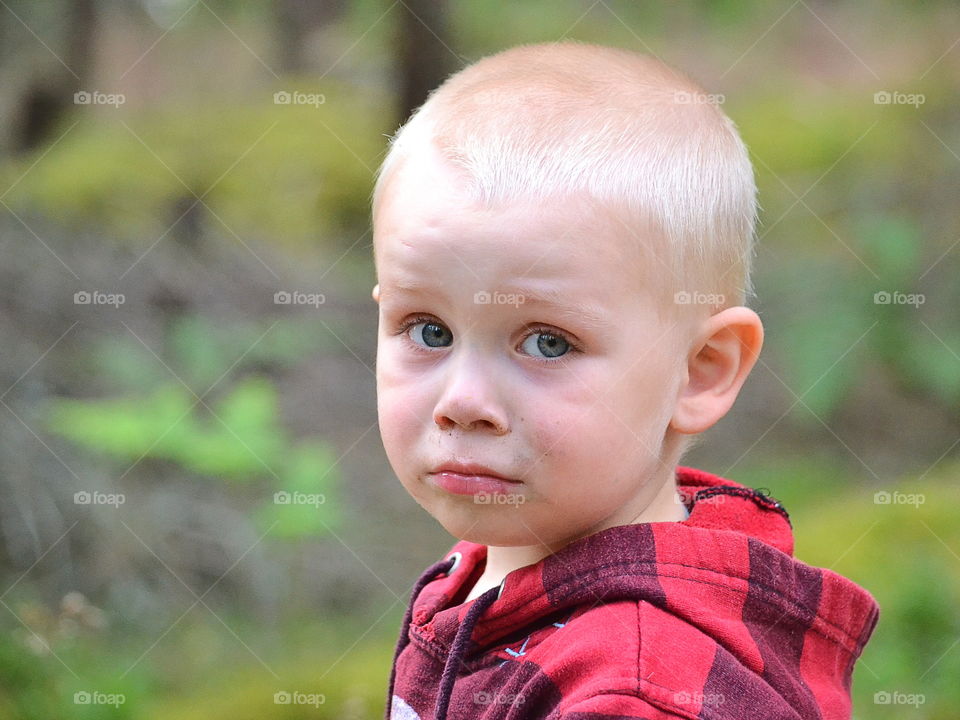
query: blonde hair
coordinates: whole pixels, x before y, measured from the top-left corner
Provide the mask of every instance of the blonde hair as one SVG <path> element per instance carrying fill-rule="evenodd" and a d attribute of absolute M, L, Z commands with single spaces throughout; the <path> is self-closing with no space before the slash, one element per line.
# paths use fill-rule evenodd
<path fill-rule="evenodd" d="M 372 199 L 374 216 L 388 181 L 401 162 L 429 142 L 466 177 L 473 199 L 487 207 L 524 198 L 540 201 L 584 192 L 604 206 L 624 211 L 625 224 L 643 251 L 668 269 L 655 268 L 673 305 L 683 304 L 682 293 L 719 297 L 716 307 L 739 305 L 753 292 L 750 276 L 757 208 L 753 171 L 747 150 L 731 120 L 718 108 L 723 97 L 707 95 L 699 85 L 652 57 L 625 50 L 571 41 L 515 47 L 482 59 L 447 78 L 391 137 L 389 151 L 378 171 Z M 644 227 L 651 227 L 663 242 L 649 243 Z"/>

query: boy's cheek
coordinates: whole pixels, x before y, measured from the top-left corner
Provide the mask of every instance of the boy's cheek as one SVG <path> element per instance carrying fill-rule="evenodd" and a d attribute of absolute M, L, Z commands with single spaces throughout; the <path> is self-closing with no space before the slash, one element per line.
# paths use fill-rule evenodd
<path fill-rule="evenodd" d="M 378 392 L 400 390 L 410 387 L 415 387 L 423 381 L 416 370 L 416 365 L 409 362 L 402 356 L 402 352 L 397 349 L 391 339 L 383 340 L 378 341 L 375 369 Z"/>
<path fill-rule="evenodd" d="M 378 417 L 381 434 L 385 446 L 411 439 L 418 427 L 422 427 L 422 423 L 418 422 L 415 415 L 417 409 L 410 406 L 405 394 L 384 391 L 378 394 Z"/>
<path fill-rule="evenodd" d="M 606 471 L 609 465 L 617 466 L 635 455 L 640 437 L 644 443 L 649 442 L 638 429 L 633 432 L 625 425 L 633 418 L 618 418 L 618 411 L 600 402 L 593 407 L 577 406 L 556 414 L 548 413 L 541 417 L 524 414 L 524 425 L 530 425 L 532 449 L 535 453 L 540 476 L 550 476 L 553 470 L 579 478 L 584 476 L 593 477 Z M 607 449 L 603 452 L 597 452 L 600 447 Z"/>
<path fill-rule="evenodd" d="M 413 384 L 402 384 L 396 387 L 388 380 L 378 386 L 377 402 L 378 408 L 378 420 L 382 442 L 392 465 L 399 475 L 402 467 L 420 470 L 412 467 L 424 459 L 417 457 L 418 448 L 422 448 L 422 439 L 429 430 L 428 424 L 431 420 L 429 403 L 424 400 L 424 393 Z"/>
<path fill-rule="evenodd" d="M 403 371 L 402 365 L 398 363 L 391 348 L 381 342 L 378 346 L 375 369 L 378 404 L 381 410 L 390 404 L 398 401 L 398 395 L 402 394 L 404 390 L 414 384 L 413 378 Z"/>
<path fill-rule="evenodd" d="M 593 458 L 597 458 L 597 448 L 605 446 L 604 440 L 592 425 L 588 413 L 567 412 L 534 414 L 524 412 L 523 417 L 523 440 L 530 443 L 529 451 L 533 465 L 529 472 L 535 483 L 546 482 L 556 490 L 563 488 L 568 478 L 578 478 Z"/>

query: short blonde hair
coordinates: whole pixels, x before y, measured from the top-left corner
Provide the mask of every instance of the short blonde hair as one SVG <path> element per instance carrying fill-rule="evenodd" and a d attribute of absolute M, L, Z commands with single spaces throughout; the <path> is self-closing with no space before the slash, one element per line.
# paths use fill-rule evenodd
<path fill-rule="evenodd" d="M 521 198 L 543 200 L 583 192 L 605 206 L 622 210 L 635 238 L 646 237 L 641 229 L 647 221 L 667 245 L 654 250 L 649 242 L 637 240 L 643 250 L 667 268 L 656 273 L 668 280 L 661 289 L 674 305 L 697 301 L 693 293 L 721 299 L 707 302 L 719 308 L 742 304 L 753 292 L 750 277 L 756 220 L 756 189 L 749 154 L 732 121 L 718 108 L 723 97 L 707 95 L 698 84 L 652 57 L 625 50 L 571 41 L 518 46 L 481 59 L 446 79 L 391 138 L 389 152 L 378 170 L 372 200 L 374 217 L 388 181 L 399 165 L 429 141 L 467 177 L 474 199 L 487 207 Z"/>

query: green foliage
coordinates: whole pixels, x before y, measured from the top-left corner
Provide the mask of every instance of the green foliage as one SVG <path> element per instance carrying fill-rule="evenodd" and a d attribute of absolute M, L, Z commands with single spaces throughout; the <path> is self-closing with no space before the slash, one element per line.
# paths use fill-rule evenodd
<path fill-rule="evenodd" d="M 960 329 L 954 313 L 943 311 L 960 301 L 960 288 L 949 286 L 917 287 L 922 243 L 917 221 L 899 214 L 851 217 L 851 231 L 843 242 L 817 253 L 813 248 L 793 251 L 789 261 L 770 265 L 757 282 L 758 293 L 772 308 L 764 317 L 771 352 L 779 355 L 777 363 L 785 369 L 784 383 L 803 399 L 793 414 L 799 422 L 816 426 L 843 405 L 849 391 L 861 380 L 863 367 L 882 366 L 903 384 L 950 408 L 960 402 L 960 361 L 955 353 L 960 346 Z M 920 303 L 888 301 L 892 295 L 920 297 Z"/>
<path fill-rule="evenodd" d="M 917 294 L 919 304 L 903 303 L 874 304 L 875 319 L 879 321 L 869 340 L 871 353 L 893 371 L 903 384 L 930 397 L 942 399 L 948 406 L 955 406 L 960 400 L 960 358 L 955 354 L 960 347 L 960 328 L 952 310 L 960 299 L 956 283 L 938 287 L 917 286 L 917 275 L 926 275 L 920 262 L 921 235 L 916 223 L 907 218 L 894 215 L 882 215 L 859 220 L 857 229 L 858 251 L 880 277 L 873 285 L 879 293 Z M 858 292 L 870 294 L 870 287 L 862 287 Z M 846 282 L 855 283 L 856 279 L 847 277 Z"/>
<path fill-rule="evenodd" d="M 791 453 L 782 450 L 774 454 L 764 454 L 759 448 L 745 459 L 743 463 L 730 470 L 728 477 L 738 482 L 754 488 L 766 488 L 782 503 L 792 517 L 795 512 L 801 515 L 809 514 L 811 508 L 820 504 L 825 493 L 835 491 L 832 478 L 843 477 L 842 481 L 838 481 L 840 487 L 845 487 L 861 479 L 839 464 L 837 457 L 825 449 L 803 448 L 802 452 Z M 863 470 L 858 464 L 855 469 Z"/>
<path fill-rule="evenodd" d="M 261 666 L 220 675 L 176 696 L 159 698 L 143 715 L 143 720 L 260 720 L 265 717 L 280 720 L 366 720 L 382 716 L 393 642 L 367 640 L 357 644 L 364 631 L 359 628 L 352 638 L 338 632 L 338 639 L 308 650 L 302 644 L 300 652 L 288 653 L 285 660 L 276 667 L 277 679 Z M 286 693 L 291 703 L 276 702 Z M 317 705 L 307 703 L 309 696 L 316 696 Z M 298 693 L 300 702 L 293 702 L 293 693 Z"/>
<path fill-rule="evenodd" d="M 708 16 L 717 27 L 737 26 L 757 10 L 757 2 L 738 0 L 699 0 L 697 8 L 698 12 Z"/>
<path fill-rule="evenodd" d="M 798 558 L 834 570 L 868 589 L 880 604 L 880 621 L 856 671 L 853 689 L 860 716 L 880 719 L 904 717 L 906 712 L 917 718 L 952 718 L 960 701 L 960 688 L 954 680 L 960 676 L 960 647 L 951 647 L 960 633 L 960 554 L 960 529 L 955 520 L 955 509 L 960 501 L 960 486 L 954 481 L 960 468 L 954 462 L 918 482 L 907 479 L 883 491 L 892 495 L 875 497 L 875 490 L 841 489 L 826 476 L 820 487 L 829 500 L 808 502 L 793 512 Z M 923 693 L 926 702 L 916 710 L 911 706 L 874 704 L 874 692 Z M 901 502 L 882 503 L 886 496 Z"/>
<path fill-rule="evenodd" d="M 920 253 L 920 233 L 915 223 L 907 217 L 888 214 L 872 215 L 855 218 L 856 233 L 864 260 L 880 277 L 881 282 L 897 287 L 903 287 L 916 274 Z"/>
<path fill-rule="evenodd" d="M 235 320 L 228 324 L 221 323 L 198 313 L 177 319 L 170 340 L 172 353 L 177 360 L 178 371 L 198 386 L 208 387 L 219 379 L 226 368 L 239 359 L 246 366 L 261 364 L 273 364 L 291 368 L 314 352 L 340 346 L 329 333 L 318 333 L 314 321 L 279 319 L 266 327 L 262 321 Z M 325 322 L 336 330 L 336 321 L 331 319 Z"/>
<path fill-rule="evenodd" d="M 784 381 L 796 396 L 787 394 L 790 404 L 800 397 L 794 413 L 797 421 L 811 425 L 819 425 L 818 417 L 826 417 L 842 404 L 846 393 L 857 379 L 856 366 L 864 361 L 866 345 L 855 342 L 874 323 L 871 291 L 844 265 L 822 265 L 820 258 L 796 258 L 791 267 L 774 267 L 761 284 L 762 292 L 781 308 L 782 316 L 776 313 L 764 318 L 773 346 L 772 352 L 781 352 L 776 363 L 786 370 Z M 843 308 L 843 312 L 825 312 L 826 307 Z"/>
<path fill-rule="evenodd" d="M 840 94 L 815 94 L 794 91 L 787 95 L 779 93 L 760 98 L 754 98 L 747 104 L 738 103 L 735 120 L 755 159 L 756 174 L 763 181 L 760 197 L 770 197 L 771 192 L 764 192 L 767 188 L 774 193 L 783 193 L 775 178 L 770 178 L 771 171 L 785 178 L 802 172 L 815 173 L 805 185 L 793 188 L 798 195 L 839 157 L 853 145 L 869 126 L 851 100 Z M 854 153 L 863 151 L 858 145 Z"/>
<path fill-rule="evenodd" d="M 49 428 L 54 432 L 84 447 L 127 461 L 134 461 L 145 456 L 176 462 L 192 472 L 204 475 L 214 475 L 238 481 L 246 481 L 270 466 L 269 462 L 280 456 L 284 440 L 275 424 L 276 408 L 275 389 L 263 378 L 248 378 L 237 385 L 207 417 L 203 417 L 202 404 L 189 391 L 178 384 L 170 384 L 142 398 L 123 398 L 98 402 L 58 398 L 51 403 Z"/>
<path fill-rule="evenodd" d="M 888 344 L 888 348 L 900 345 L 906 348 L 906 352 L 892 359 L 901 369 L 902 374 L 908 385 L 922 390 L 927 393 L 941 398 L 951 407 L 955 408 L 960 400 L 960 359 L 955 354 L 960 346 L 960 331 L 952 328 L 937 327 L 936 336 L 929 329 L 922 327 L 911 327 L 896 345 Z"/>
<path fill-rule="evenodd" d="M 133 661 L 126 652 L 117 652 L 105 638 L 85 636 L 55 641 L 49 636 L 43 640 L 44 645 L 27 646 L 20 639 L 32 635 L 24 628 L 18 627 L 15 632 L 0 632 L 0 717 L 12 720 L 45 720 L 49 718 L 78 718 L 82 720 L 124 720 L 140 717 L 139 706 L 147 695 L 154 691 L 152 680 L 143 670 L 124 675 L 123 671 L 131 666 Z M 30 607 L 16 606 L 20 615 L 27 615 L 39 606 L 31 603 Z"/>
<path fill-rule="evenodd" d="M 65 704 L 55 691 L 43 661 L 14 643 L 10 634 L 4 631 L 0 636 L 0 716 L 14 720 L 34 720 L 34 718 L 67 717 L 66 713 L 60 714 Z"/>
<path fill-rule="evenodd" d="M 339 515 L 333 512 L 328 494 L 333 482 L 326 478 L 336 466 L 336 458 L 325 444 L 300 444 L 291 454 L 286 463 L 286 471 L 282 485 L 284 490 L 278 492 L 272 504 L 264 505 L 259 512 L 258 521 L 264 531 L 272 528 L 272 534 L 282 537 L 296 537 L 321 534 L 329 527 L 338 527 Z M 317 492 L 322 488 L 328 492 Z"/>
<path fill-rule="evenodd" d="M 280 631 L 272 643 L 262 625 L 220 613 L 223 624 L 206 613 L 196 613 L 177 625 L 163 638 L 126 633 L 81 634 L 73 639 L 49 640 L 54 653 L 31 650 L 21 640 L 28 632 L 0 631 L 0 717 L 12 720 L 48 720 L 52 718 L 80 718 L 84 720 L 206 720 L 258 718 L 365 720 L 382 716 L 396 623 L 358 617 L 303 618 Z M 75 692 L 123 695 L 123 702 L 113 705 L 75 702 Z M 300 693 L 300 703 L 276 704 L 276 693 Z M 308 695 L 317 695 L 317 706 L 302 703 Z M 14 605 L 21 615 L 28 616 L 28 609 Z M 375 625 L 380 632 L 369 635 Z"/>
<path fill-rule="evenodd" d="M 258 518 L 275 536 L 286 537 L 321 534 L 327 527 L 336 526 L 338 518 L 330 498 L 338 478 L 334 454 L 322 443 L 291 444 L 277 424 L 276 390 L 267 379 L 252 376 L 236 384 L 217 406 L 204 413 L 196 398 L 179 384 L 169 384 L 144 397 L 116 399 L 96 402 L 61 398 L 50 402 L 48 429 L 86 449 L 103 453 L 130 464 L 144 457 L 172 461 L 197 476 L 212 476 L 241 483 L 272 476 L 278 493 L 299 493 L 288 504 L 266 503 L 258 512 Z M 308 504 L 303 495 L 323 498 Z"/>
<path fill-rule="evenodd" d="M 264 336 L 264 329 L 254 325 L 216 326 L 212 319 L 189 317 L 179 320 L 171 333 L 172 363 L 183 382 L 160 378 L 157 373 L 145 373 L 138 384 L 137 368 L 164 367 L 138 341 L 107 338 L 86 362 L 94 368 L 103 357 L 108 363 L 99 369 L 126 394 L 106 399 L 53 398 L 47 405 L 47 429 L 85 449 L 114 459 L 126 469 L 146 458 L 171 462 L 197 477 L 214 477 L 234 483 L 266 482 L 290 502 L 266 502 L 255 513 L 256 521 L 274 536 L 287 538 L 321 534 L 339 524 L 335 494 L 339 476 L 333 451 L 322 441 L 293 442 L 279 425 L 277 390 L 265 376 L 249 375 L 231 385 L 220 376 L 239 357 L 241 366 L 266 361 L 293 361 L 317 343 L 292 324 L 283 325 L 281 335 L 290 342 L 255 342 Z M 190 388 L 210 385 L 215 382 L 220 397 L 215 399 Z"/>
<path fill-rule="evenodd" d="M 24 176 L 4 200 L 14 208 L 33 210 L 68 223 L 88 223 L 122 238 L 152 241 L 166 231 L 183 210 L 174 210 L 177 199 L 201 197 L 211 211 L 206 222 L 213 231 L 230 236 L 260 234 L 283 239 L 295 246 L 345 232 L 351 237 L 367 224 L 372 176 L 383 148 L 382 126 L 370 94 L 325 79 L 318 85 L 287 77 L 277 87 L 260 89 L 252 104 L 238 105 L 225 99 L 204 97 L 138 112 L 121 109 L 99 114 L 81 110 L 60 130 L 66 134 L 29 173 L 23 174 L 37 159 L 30 156 L 0 167 L 0 176 L 9 177 L 7 185 Z M 275 104 L 276 91 L 297 91 L 323 96 L 322 104 Z"/>
<path fill-rule="evenodd" d="M 617 31 L 608 21 L 611 16 L 583 12 L 586 8 L 575 2 L 558 2 L 554 0 L 532 0 L 520 3 L 503 0 L 492 0 L 481 3 L 450 4 L 454 22 L 460 29 L 466 45 L 481 48 L 494 48 L 507 47 L 512 44 L 555 41 L 559 38 L 567 36 L 576 22 L 575 38 L 583 40 L 589 38 L 591 26 L 595 33 Z M 488 22 L 491 16 L 499 18 L 497 23 Z"/>

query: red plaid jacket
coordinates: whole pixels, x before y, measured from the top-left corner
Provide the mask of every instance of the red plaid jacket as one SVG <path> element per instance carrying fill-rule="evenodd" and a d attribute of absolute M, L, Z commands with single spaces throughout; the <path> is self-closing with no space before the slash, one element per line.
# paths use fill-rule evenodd
<path fill-rule="evenodd" d="M 574 542 L 537 563 L 509 572 L 503 584 L 466 603 L 460 601 L 482 572 L 487 546 L 457 542 L 446 559 L 428 568 L 414 587 L 391 672 L 387 717 L 396 720 L 614 720 L 619 718 L 749 720 L 837 720 L 851 716 L 850 686 L 853 666 L 877 623 L 879 608 L 869 593 L 833 571 L 808 566 L 792 557 L 793 539 L 787 512 L 771 496 L 699 470 L 677 467 L 678 484 L 691 515 L 684 521 L 645 523 L 610 528 Z"/>

